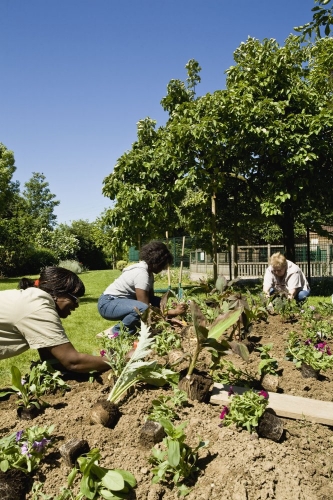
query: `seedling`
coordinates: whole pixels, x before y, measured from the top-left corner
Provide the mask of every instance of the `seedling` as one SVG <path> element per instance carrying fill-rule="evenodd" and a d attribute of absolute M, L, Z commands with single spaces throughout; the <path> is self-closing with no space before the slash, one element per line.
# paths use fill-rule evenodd
<path fill-rule="evenodd" d="M 233 397 L 229 405 L 223 407 L 219 418 L 223 421 L 221 425 L 229 426 L 229 425 L 234 424 L 238 427 L 245 427 L 250 433 L 259 425 L 259 420 L 264 413 L 268 404 L 268 393 L 262 390 L 258 393 L 251 389 L 243 393 L 242 395 L 236 394 L 232 391 L 228 394 Z"/>
<path fill-rule="evenodd" d="M 267 374 L 273 375 L 277 376 L 278 365 L 277 360 L 271 357 L 269 353 L 271 350 L 273 346 L 273 344 L 268 344 L 260 347 L 257 347 L 256 350 L 260 352 L 260 356 L 261 360 L 258 369 L 259 375 L 263 376 Z"/>

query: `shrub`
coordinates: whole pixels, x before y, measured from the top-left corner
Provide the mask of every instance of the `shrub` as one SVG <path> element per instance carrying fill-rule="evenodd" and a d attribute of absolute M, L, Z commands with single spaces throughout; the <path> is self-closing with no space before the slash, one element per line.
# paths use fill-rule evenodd
<path fill-rule="evenodd" d="M 43 248 L 37 249 L 29 249 L 25 255 L 21 257 L 21 261 L 17 263 L 15 270 L 15 275 L 28 275 L 39 274 L 42 269 L 49 266 L 55 265 L 57 261 L 55 254 L 49 249 Z"/>
<path fill-rule="evenodd" d="M 128 264 L 128 262 L 124 260 L 118 260 L 116 266 L 117 270 L 118 270 L 122 271 Z"/>
<path fill-rule="evenodd" d="M 65 261 L 60 261 L 58 265 L 60 267 L 62 267 L 75 273 L 75 274 L 79 274 L 83 272 L 83 265 L 78 262 L 79 261 L 73 260 L 63 260 Z"/>

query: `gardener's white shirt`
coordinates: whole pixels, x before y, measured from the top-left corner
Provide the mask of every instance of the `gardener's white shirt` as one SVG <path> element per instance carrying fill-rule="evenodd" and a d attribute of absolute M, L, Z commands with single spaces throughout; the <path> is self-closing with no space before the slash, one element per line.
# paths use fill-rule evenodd
<path fill-rule="evenodd" d="M 148 264 L 144 261 L 140 261 L 140 262 L 124 268 L 120 276 L 112 283 L 108 286 L 104 292 L 105 295 L 111 295 L 120 298 L 136 299 L 136 294 L 135 289 L 139 289 L 147 291 L 152 291 L 154 286 L 154 278 L 153 273 L 148 273 Z"/>
<path fill-rule="evenodd" d="M 25 290 L 6 290 L 0 292 L 0 359 L 8 358 L 19 354 L 31 348 L 36 349 L 55 346 L 69 342 L 58 314 L 54 300 L 49 294 L 35 287 L 31 287 Z"/>
<path fill-rule="evenodd" d="M 263 286 L 263 290 L 268 292 L 272 287 L 277 291 L 282 291 L 289 292 L 294 289 L 305 290 L 311 290 L 305 276 L 301 269 L 295 264 L 287 259 L 287 268 L 286 272 L 284 276 L 278 276 L 273 273 L 273 269 L 271 265 L 267 268 L 265 272 Z"/>

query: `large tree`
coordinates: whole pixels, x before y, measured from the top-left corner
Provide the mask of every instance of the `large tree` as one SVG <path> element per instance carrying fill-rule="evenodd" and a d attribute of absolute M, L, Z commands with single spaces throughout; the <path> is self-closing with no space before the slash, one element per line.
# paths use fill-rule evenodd
<path fill-rule="evenodd" d="M 25 188 L 22 194 L 27 204 L 27 211 L 33 220 L 35 231 L 38 232 L 43 228 L 50 230 L 55 226 L 57 217 L 54 213 L 55 207 L 59 205 L 60 201 L 56 200 L 56 195 L 51 193 L 48 183 L 43 173 L 33 172 L 31 179 L 24 184 Z"/>

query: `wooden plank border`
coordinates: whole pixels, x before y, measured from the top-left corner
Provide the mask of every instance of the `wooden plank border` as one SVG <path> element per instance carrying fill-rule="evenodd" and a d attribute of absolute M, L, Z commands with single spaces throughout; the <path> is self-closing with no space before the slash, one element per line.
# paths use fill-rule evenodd
<path fill-rule="evenodd" d="M 294 419 L 305 419 L 309 421 L 326 425 L 333 426 L 333 402 L 330 402 L 295 396 L 284 394 L 269 392 L 269 403 L 268 407 L 273 409 L 278 416 Z M 211 404 L 224 405 L 230 404 L 230 398 L 228 397 L 228 393 L 231 386 L 224 384 L 214 383 L 212 394 L 210 400 Z M 249 389 L 248 388 L 232 386 L 234 391 L 238 394 L 242 394 Z"/>

